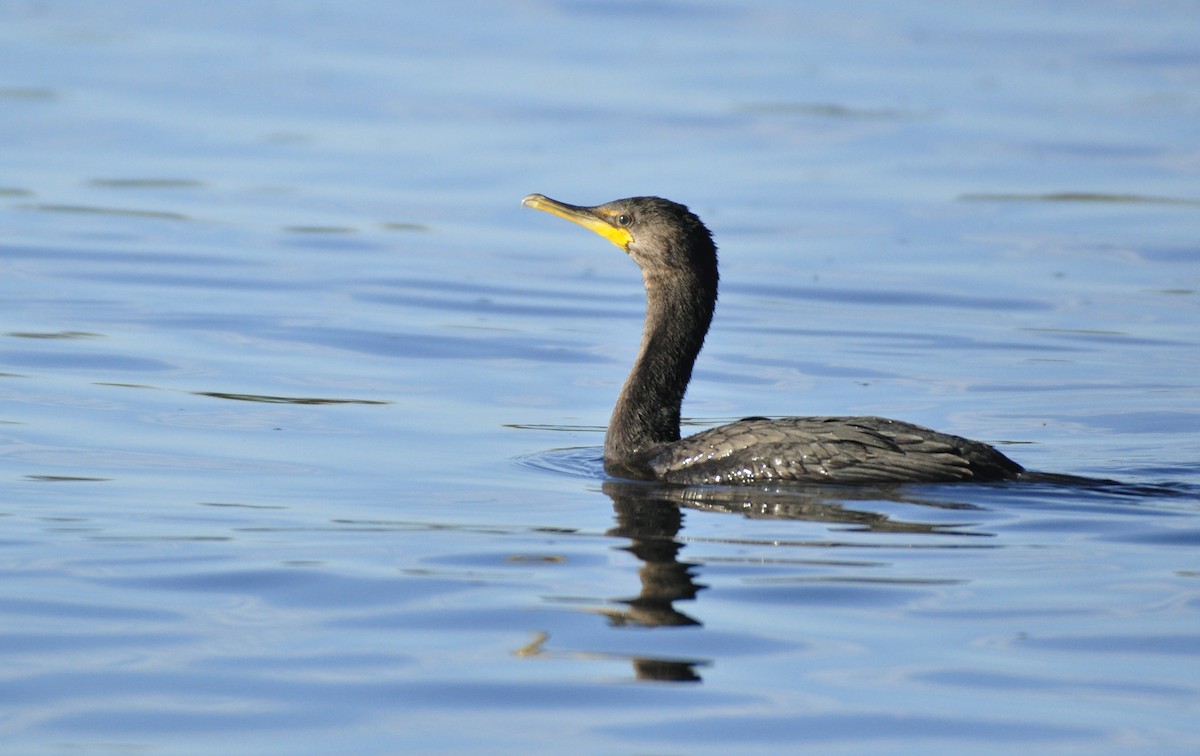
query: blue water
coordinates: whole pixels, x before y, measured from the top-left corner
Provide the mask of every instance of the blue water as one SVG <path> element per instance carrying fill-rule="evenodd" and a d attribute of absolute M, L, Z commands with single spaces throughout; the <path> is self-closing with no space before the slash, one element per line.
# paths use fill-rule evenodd
<path fill-rule="evenodd" d="M 123 0 L 0 5 L 0 751 L 7 753 L 930 753 L 1190 753 L 1200 749 L 1200 133 L 1200 15 L 1190 2 L 812 4 L 787 2 L 527 3 L 227 2 L 151 4 Z M 722 253 L 722 301 L 684 409 L 691 429 L 750 414 L 884 414 L 993 442 L 1028 468 L 1119 480 L 1122 486 L 917 486 L 886 490 L 671 490 L 604 479 L 598 460 L 604 422 L 637 343 L 643 301 L 636 267 L 606 242 L 518 204 L 533 191 L 580 204 L 651 193 L 686 202 L 712 226 Z"/>

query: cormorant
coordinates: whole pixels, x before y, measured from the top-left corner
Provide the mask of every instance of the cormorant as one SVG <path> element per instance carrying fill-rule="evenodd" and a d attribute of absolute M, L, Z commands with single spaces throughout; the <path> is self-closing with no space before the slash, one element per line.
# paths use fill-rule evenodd
<path fill-rule="evenodd" d="M 639 353 L 619 395 L 606 432 L 604 451 L 605 471 L 616 477 L 694 484 L 743 485 L 784 481 L 842 484 L 959 481 L 990 481 L 1019 477 L 1024 469 L 989 445 L 905 422 L 876 417 L 825 417 L 747 418 L 680 439 L 680 406 L 712 318 L 718 291 L 717 251 L 709 230 L 686 206 L 657 197 L 633 197 L 591 207 L 570 205 L 532 193 L 521 204 L 557 215 L 593 231 L 625 251 L 641 268 L 648 303 Z"/>

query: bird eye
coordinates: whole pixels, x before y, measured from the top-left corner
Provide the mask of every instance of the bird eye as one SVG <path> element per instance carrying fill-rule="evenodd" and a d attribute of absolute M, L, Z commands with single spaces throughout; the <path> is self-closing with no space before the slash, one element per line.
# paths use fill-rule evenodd
<path fill-rule="evenodd" d="M 629 215 L 625 214 L 621 214 L 616 218 L 616 222 L 618 226 L 622 227 L 626 227 L 630 224 L 632 219 Z"/>

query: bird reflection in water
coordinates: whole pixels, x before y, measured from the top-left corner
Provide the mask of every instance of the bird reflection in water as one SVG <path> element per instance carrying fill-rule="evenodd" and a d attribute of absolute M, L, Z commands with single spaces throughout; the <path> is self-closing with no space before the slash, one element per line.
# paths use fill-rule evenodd
<path fill-rule="evenodd" d="M 642 591 L 635 598 L 618 600 L 626 609 L 604 611 L 614 626 L 631 625 L 645 627 L 700 625 L 698 621 L 676 609 L 673 602 L 694 600 L 703 587 L 693 580 L 694 564 L 679 561 L 678 556 L 684 545 L 676 538 L 684 520 L 679 504 L 669 498 L 670 488 L 610 480 L 604 483 L 603 490 L 613 501 L 617 524 L 606 535 L 630 539 L 630 545 L 622 547 L 644 563 L 638 571 Z"/>
<path fill-rule="evenodd" d="M 973 505 L 917 498 L 916 492 L 890 487 L 852 489 L 826 486 L 696 487 L 663 485 L 658 483 L 609 479 L 601 487 L 613 503 L 616 524 L 606 535 L 629 540 L 622 548 L 642 562 L 638 570 L 640 590 L 635 597 L 614 599 L 611 604 L 620 607 L 593 610 L 607 617 L 611 626 L 618 628 L 696 628 L 702 626 L 701 620 L 677 607 L 676 602 L 695 601 L 706 586 L 696 580 L 704 562 L 679 559 L 685 545 L 680 537 L 686 509 L 735 514 L 753 518 L 805 521 L 841 526 L 839 530 L 930 535 L 987 537 L 991 534 L 965 528 L 961 523 L 908 522 L 865 507 L 856 508 L 852 502 L 889 501 L 959 513 L 978 508 Z M 635 657 L 631 660 L 637 680 L 667 682 L 701 682 L 700 669 L 712 663 L 708 660 Z M 517 653 L 528 656 L 543 655 L 549 637 L 543 635 Z M 830 539 L 786 544 L 795 547 L 831 545 Z"/>

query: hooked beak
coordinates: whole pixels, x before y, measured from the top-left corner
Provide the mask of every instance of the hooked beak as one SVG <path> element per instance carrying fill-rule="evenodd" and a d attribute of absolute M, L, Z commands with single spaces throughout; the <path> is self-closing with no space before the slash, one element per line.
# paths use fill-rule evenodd
<path fill-rule="evenodd" d="M 628 246 L 634 239 L 627 228 L 615 225 L 613 216 L 601 208 L 605 206 L 583 207 L 559 202 L 540 194 L 531 194 L 522 199 L 522 205 L 556 215 L 586 228 L 600 235 L 624 251 L 628 251 Z"/>

